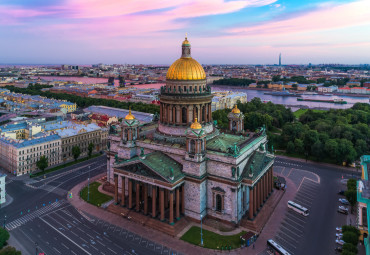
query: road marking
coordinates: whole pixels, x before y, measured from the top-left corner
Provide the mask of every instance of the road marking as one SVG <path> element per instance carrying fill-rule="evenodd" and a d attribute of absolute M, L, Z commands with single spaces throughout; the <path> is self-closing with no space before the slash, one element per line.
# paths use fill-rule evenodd
<path fill-rule="evenodd" d="M 283 234 L 285 230 L 289 231 L 290 233 L 300 238 L 301 237 L 303 236 L 296 233 L 284 226 L 281 226 L 280 231 L 281 231 L 283 227 L 284 229 Z"/>
<path fill-rule="evenodd" d="M 54 247 L 52 248 L 60 254 L 62 253 L 56 248 Z"/>
<path fill-rule="evenodd" d="M 295 229 L 301 233 L 303 234 L 303 231 L 300 230 L 291 224 L 288 223 L 286 218 L 284 223 L 284 220 L 282 223 L 283 226 L 285 224 L 290 226 L 291 227 Z M 297 223 L 293 221 L 293 223 L 301 227 L 302 227 L 304 226 L 300 225 Z"/>
<path fill-rule="evenodd" d="M 307 222 L 302 219 L 296 216 L 299 215 L 294 213 L 289 213 L 290 212 L 292 211 L 289 211 L 288 210 L 289 217 L 292 217 L 303 222 L 304 223 L 305 223 Z"/>
<path fill-rule="evenodd" d="M 90 254 L 92 253 L 90 253 L 86 250 L 80 246 L 72 240 L 67 236 L 53 226 L 42 218 L 41 216 L 40 219 L 41 220 L 44 222 L 56 231 L 61 235 L 74 244 L 82 250 L 88 254 L 92 255 Z"/>
<path fill-rule="evenodd" d="M 116 254 L 118 253 L 113 250 L 109 248 L 107 249 L 111 251 Z"/>
<path fill-rule="evenodd" d="M 65 248 L 69 250 L 69 248 L 63 243 L 60 244 L 65 247 Z"/>

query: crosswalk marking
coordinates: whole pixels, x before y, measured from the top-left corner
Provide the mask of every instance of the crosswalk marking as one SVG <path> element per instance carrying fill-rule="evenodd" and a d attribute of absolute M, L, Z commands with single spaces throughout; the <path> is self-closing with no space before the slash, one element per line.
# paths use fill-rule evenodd
<path fill-rule="evenodd" d="M 56 202 L 50 204 L 37 210 L 27 214 L 13 221 L 6 224 L 6 228 L 9 232 L 10 231 L 16 228 L 25 224 L 30 221 L 31 221 L 36 218 L 63 205 L 67 203 L 67 201 L 63 199 Z"/>

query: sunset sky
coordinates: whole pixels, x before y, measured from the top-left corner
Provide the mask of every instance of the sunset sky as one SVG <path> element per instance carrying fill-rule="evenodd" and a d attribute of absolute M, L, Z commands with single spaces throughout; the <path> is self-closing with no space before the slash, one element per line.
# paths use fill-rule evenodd
<path fill-rule="evenodd" d="M 170 64 L 180 56 L 180 47 L 186 32 L 192 45 L 192 56 L 202 64 L 278 64 L 278 56 L 281 51 L 283 64 L 333 63 L 352 64 L 370 63 L 370 0 L 348 1 L 297 0 L 127 0 L 0 0 L 0 64 L 93 64 L 97 63 L 116 64 L 130 63 L 135 64 Z"/>

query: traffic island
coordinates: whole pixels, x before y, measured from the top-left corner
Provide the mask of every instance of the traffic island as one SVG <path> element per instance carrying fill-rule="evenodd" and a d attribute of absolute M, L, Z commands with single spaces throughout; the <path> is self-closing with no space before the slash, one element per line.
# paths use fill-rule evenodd
<path fill-rule="evenodd" d="M 241 231 L 240 233 L 232 235 L 221 235 L 205 229 L 203 227 L 202 231 L 203 235 L 203 245 L 202 247 L 210 249 L 219 250 L 229 250 L 236 249 L 241 247 L 241 241 L 240 237 L 247 233 L 245 231 Z M 201 246 L 201 228 L 196 226 L 192 226 L 180 239 L 189 243 L 199 246 Z"/>
<path fill-rule="evenodd" d="M 86 185 L 80 192 L 80 197 L 87 202 L 91 204 L 99 207 L 103 204 L 113 199 L 113 197 L 106 194 L 102 193 L 98 190 L 100 185 L 103 185 L 99 182 L 94 182 L 90 184 L 89 189 Z"/>

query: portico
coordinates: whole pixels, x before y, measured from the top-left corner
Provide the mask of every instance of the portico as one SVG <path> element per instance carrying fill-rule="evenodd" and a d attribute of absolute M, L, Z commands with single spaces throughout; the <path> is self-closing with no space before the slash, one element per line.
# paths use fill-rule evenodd
<path fill-rule="evenodd" d="M 181 172 L 182 166 L 178 163 L 164 154 L 158 152 L 154 152 L 139 158 L 122 162 L 117 162 L 114 168 L 115 196 L 115 203 L 132 210 L 173 225 L 185 212 L 184 201 L 184 176 Z"/>

